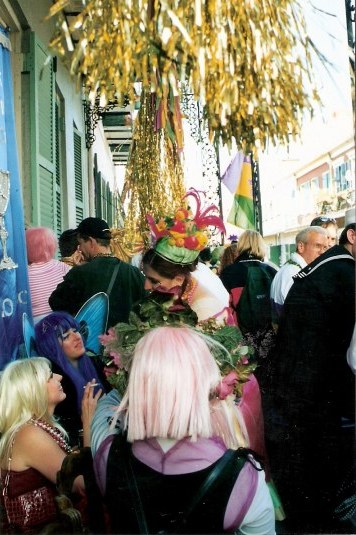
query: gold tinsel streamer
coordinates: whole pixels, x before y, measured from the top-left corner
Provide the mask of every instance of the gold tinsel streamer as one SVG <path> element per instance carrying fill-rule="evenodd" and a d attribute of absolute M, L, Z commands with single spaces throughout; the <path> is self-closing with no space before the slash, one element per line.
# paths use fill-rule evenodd
<path fill-rule="evenodd" d="M 136 251 L 133 247 L 130 251 L 126 249 L 123 244 L 124 240 L 124 229 L 120 228 L 112 228 L 110 229 L 112 237 L 110 241 L 110 246 L 112 254 L 121 260 L 125 262 L 130 262 L 133 255 L 141 249 L 139 247 Z M 142 248 L 142 243 L 141 246 Z"/>
<path fill-rule="evenodd" d="M 87 0 L 82 12 L 70 28 L 66 24 L 62 11 L 69 2 L 56 0 L 48 16 L 57 16 L 57 32 L 52 41 L 54 48 L 63 55 L 70 51 L 71 72 L 83 82 L 88 98 L 93 102 L 98 94 L 103 107 L 107 101 L 127 97 L 134 103 L 133 83 L 140 80 L 145 88 L 161 96 L 168 85 L 178 94 L 180 81 L 188 81 L 196 99 L 200 99 L 211 134 L 221 138 L 222 142 L 230 144 L 232 137 L 236 140 L 238 147 L 246 151 L 266 147 L 266 141 L 288 143 L 299 131 L 304 109 L 312 110 L 313 98 L 317 99 L 316 91 L 312 89 L 311 74 L 310 48 L 300 4 L 295 0 L 194 0 Z M 80 38 L 75 45 L 74 34 Z"/>
<path fill-rule="evenodd" d="M 132 147 L 126 171 L 124 191 L 122 198 L 128 205 L 122 242 L 123 247 L 134 254 L 149 244 L 148 226 L 145 214 L 150 213 L 155 217 L 172 212 L 180 206 L 182 198 L 185 192 L 182 166 L 174 146 L 168 138 L 166 130 L 162 129 L 155 132 L 153 127 L 154 117 L 154 104 L 152 94 L 143 92 L 141 96 L 141 104 L 134 126 Z"/>

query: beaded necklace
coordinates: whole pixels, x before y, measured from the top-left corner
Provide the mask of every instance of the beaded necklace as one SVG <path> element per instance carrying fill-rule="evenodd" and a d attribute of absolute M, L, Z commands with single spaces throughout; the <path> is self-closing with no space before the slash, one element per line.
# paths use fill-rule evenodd
<path fill-rule="evenodd" d="M 113 257 L 113 255 L 110 251 L 110 253 L 98 253 L 91 257 L 91 261 L 92 260 L 99 257 Z"/>
<path fill-rule="evenodd" d="M 67 453 L 71 453 L 72 449 L 67 442 L 61 431 L 57 428 L 40 419 L 30 418 L 30 422 L 36 426 L 42 429 L 51 436 L 51 437 L 59 446 L 63 451 Z"/>
<path fill-rule="evenodd" d="M 190 305 L 194 294 L 198 284 L 197 280 L 193 278 L 190 278 L 183 293 L 181 297 L 182 301 L 185 301 Z"/>

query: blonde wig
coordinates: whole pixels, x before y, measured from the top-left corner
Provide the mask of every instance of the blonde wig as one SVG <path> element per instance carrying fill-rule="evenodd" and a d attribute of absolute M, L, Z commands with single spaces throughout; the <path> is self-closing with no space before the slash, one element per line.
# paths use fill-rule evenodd
<path fill-rule="evenodd" d="M 50 361 L 43 357 L 34 357 L 26 359 L 13 361 L 7 365 L 1 374 L 0 381 L 0 461 L 8 457 L 10 446 L 13 438 L 18 430 L 32 418 L 38 419 L 42 419 L 51 425 L 55 425 L 63 431 L 61 427 L 56 424 L 53 418 L 48 411 L 48 400 L 47 383 L 51 376 L 51 372 Z"/>
<path fill-rule="evenodd" d="M 142 440 L 151 437 L 181 439 L 188 436 L 194 441 L 199 437 L 221 436 L 228 447 L 237 447 L 245 445 L 242 433 L 233 409 L 227 403 L 217 398 L 216 389 L 221 380 L 219 368 L 209 346 L 215 343 L 200 333 L 186 326 L 180 327 L 165 326 L 156 328 L 149 332 L 138 342 L 134 353 L 127 390 L 119 407 L 119 415 L 123 416 L 123 426 L 128 429 L 128 441 Z"/>
<path fill-rule="evenodd" d="M 266 246 L 264 241 L 260 233 L 254 230 L 245 230 L 241 235 L 238 242 L 237 247 L 237 257 L 244 253 L 246 253 L 258 258 L 258 259 L 263 260 L 266 255 Z"/>

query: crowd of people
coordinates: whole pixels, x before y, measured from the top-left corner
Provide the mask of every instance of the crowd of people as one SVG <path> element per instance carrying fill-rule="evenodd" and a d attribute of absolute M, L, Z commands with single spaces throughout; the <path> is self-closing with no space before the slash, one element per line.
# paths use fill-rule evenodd
<path fill-rule="evenodd" d="M 356 526 L 354 482 L 354 392 L 356 363 L 355 334 L 355 286 L 356 224 L 345 225 L 337 242 L 337 224 L 321 216 L 295 236 L 295 252 L 280 269 L 268 262 L 264 240 L 258 232 L 250 229 L 220 251 L 220 261 L 210 265 L 211 255 L 207 247 L 210 226 L 225 229 L 213 206 L 201 209 L 199 193 L 192 189 L 184 198 L 197 201 L 195 213 L 188 204 L 157 220 L 147 215 L 152 241 L 141 256 L 139 268 L 115 256 L 110 246 L 111 232 L 106 221 L 91 216 L 57 238 L 51 230 L 41 227 L 26 230 L 36 355 L 7 364 L 0 377 L 1 533 L 36 533 L 58 521 L 58 474 L 74 465 L 69 494 L 87 532 L 124 533 L 236 533 L 256 535 L 323 533 L 348 533 Z M 109 313 L 100 356 L 87 353 L 85 327 L 75 317 L 84 303 L 100 291 L 108 295 Z M 92 525 L 87 510 L 94 495 L 102 521 Z M 79 452 L 90 451 L 90 467 L 79 468 Z M 60 260 L 54 259 L 59 244 Z M 34 506 L 40 498 L 42 507 Z"/>

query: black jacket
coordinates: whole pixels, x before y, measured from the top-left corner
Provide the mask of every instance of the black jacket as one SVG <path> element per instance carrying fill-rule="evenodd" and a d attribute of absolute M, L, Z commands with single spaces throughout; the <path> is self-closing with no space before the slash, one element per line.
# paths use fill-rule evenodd
<path fill-rule="evenodd" d="M 127 322 L 130 310 L 135 302 L 143 298 L 145 294 L 144 287 L 144 278 L 140 271 L 135 267 L 121 261 L 114 257 L 97 257 L 85 264 L 73 267 L 66 275 L 62 283 L 60 283 L 51 295 L 48 302 L 53 310 L 67 311 L 74 316 L 86 301 L 95 294 L 99 292 L 107 292 L 114 269 L 118 262 L 120 262 L 120 267 L 110 294 L 109 301 L 109 305 L 108 328 L 120 322 Z"/>
<path fill-rule="evenodd" d="M 337 245 L 323 254 L 296 275 L 284 305 L 284 314 L 278 332 L 276 345 L 271 363 L 272 373 L 269 387 L 263 397 L 263 404 L 267 445 L 273 478 L 281 495 L 288 519 L 293 523 L 294 533 L 341 533 L 334 530 L 332 514 L 338 490 L 352 468 L 355 442 L 353 429 L 355 384 L 354 376 L 347 363 L 346 352 L 351 340 L 355 318 L 355 261 L 345 247 Z"/>
<path fill-rule="evenodd" d="M 294 276 L 294 283 L 287 296 L 284 306 L 284 317 L 279 328 L 273 367 L 273 382 L 275 396 L 289 400 L 294 399 L 306 409 L 316 406 L 330 418 L 330 402 L 338 415 L 342 413 L 346 415 L 354 412 L 353 386 L 353 376 L 346 360 L 346 352 L 351 340 L 355 318 L 355 261 L 345 247 L 337 245 L 330 249 Z"/>

